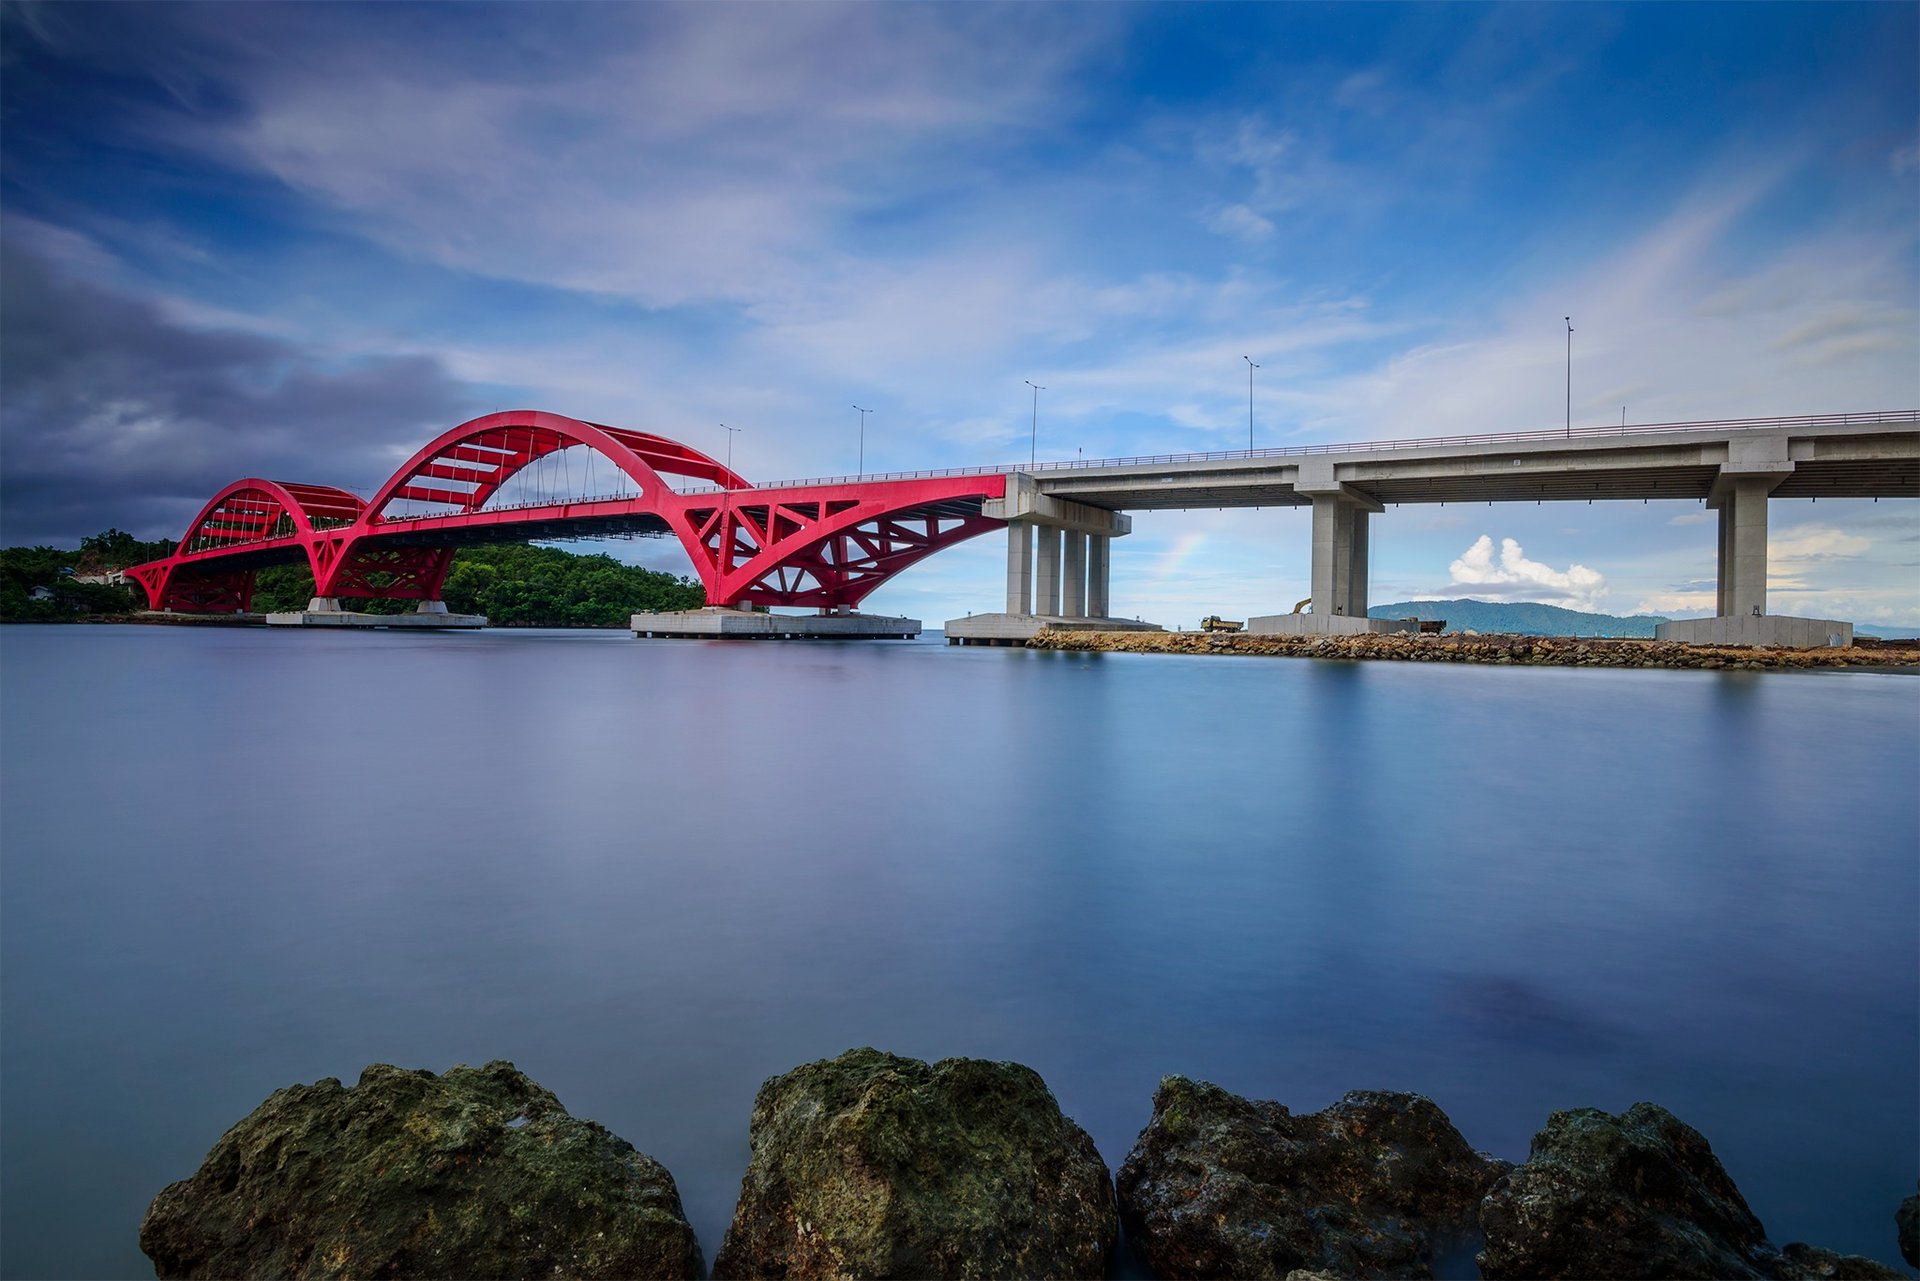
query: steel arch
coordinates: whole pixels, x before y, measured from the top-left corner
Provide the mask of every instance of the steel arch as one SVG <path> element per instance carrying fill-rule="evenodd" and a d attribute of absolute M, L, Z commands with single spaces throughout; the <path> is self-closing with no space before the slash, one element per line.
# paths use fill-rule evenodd
<path fill-rule="evenodd" d="M 444 504 L 477 513 L 515 475 L 544 456 L 575 445 L 588 445 L 609 459 L 640 486 L 643 498 L 670 492 L 661 474 L 693 478 L 730 489 L 751 488 L 750 484 L 711 457 L 666 438 L 593 423 L 543 411 L 504 411 L 476 418 L 447 431 L 422 448 L 387 481 L 367 504 L 370 523 L 388 523 L 384 508 L 396 498 Z M 469 490 L 434 488 L 416 483 L 427 480 L 474 486 Z"/>
<path fill-rule="evenodd" d="M 514 529 L 649 529 L 677 536 L 702 581 L 709 603 L 850 609 L 891 577 L 929 554 L 1004 523 L 981 513 L 982 500 L 1005 496 L 1004 473 L 758 488 L 710 456 L 667 438 L 541 411 L 515 410 L 480 416 L 441 434 L 413 454 L 365 503 L 345 490 L 248 478 L 226 487 L 202 508 L 174 556 L 125 571 L 146 591 L 153 607 L 208 612 L 247 608 L 255 568 L 305 552 L 319 596 L 438 600 L 456 544 L 512 540 Z M 487 508 L 512 477 L 539 459 L 576 445 L 589 447 L 612 462 L 638 486 L 638 494 L 555 500 L 517 509 Z M 395 500 L 425 502 L 442 510 L 426 515 L 388 514 Z M 667 486 L 664 476 L 691 479 L 715 488 L 683 494 Z"/>

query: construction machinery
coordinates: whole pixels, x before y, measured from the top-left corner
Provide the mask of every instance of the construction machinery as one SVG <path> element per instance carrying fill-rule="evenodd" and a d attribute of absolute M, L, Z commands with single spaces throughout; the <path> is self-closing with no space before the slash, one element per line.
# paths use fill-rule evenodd
<path fill-rule="evenodd" d="M 1210 615 L 1203 618 L 1200 623 L 1200 629 L 1204 632 L 1236 633 L 1242 631 L 1245 626 L 1245 622 L 1224 619 L 1217 615 Z"/>

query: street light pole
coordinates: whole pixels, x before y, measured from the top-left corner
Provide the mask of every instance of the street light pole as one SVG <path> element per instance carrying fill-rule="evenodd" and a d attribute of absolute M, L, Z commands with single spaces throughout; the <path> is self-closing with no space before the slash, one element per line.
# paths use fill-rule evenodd
<path fill-rule="evenodd" d="M 1034 467 L 1037 456 L 1037 399 L 1039 391 L 1046 389 L 1042 386 L 1034 384 L 1029 380 L 1024 380 L 1034 391 L 1033 402 L 1032 421 L 1030 429 L 1030 468 Z"/>
<path fill-rule="evenodd" d="M 1250 356 L 1242 356 L 1247 363 L 1249 372 L 1249 451 L 1253 451 L 1254 443 L 1253 390 L 1253 379 L 1254 371 L 1261 366 L 1251 361 Z"/>
<path fill-rule="evenodd" d="M 723 516 L 720 532 L 721 540 L 718 573 L 720 581 L 719 586 L 724 590 L 725 578 L 731 572 L 735 537 L 731 517 L 731 496 L 734 478 L 731 462 L 733 439 L 742 429 L 730 427 L 722 423 L 723 430 L 728 431 L 726 461 L 727 476 L 723 490 Z M 720 604 L 725 607 L 732 607 L 733 602 L 723 598 Z"/>
<path fill-rule="evenodd" d="M 859 466 L 858 476 L 864 477 L 864 427 L 865 415 L 873 411 L 854 405 L 852 406 L 860 413 Z"/>
<path fill-rule="evenodd" d="M 1566 394 L 1566 437 L 1570 440 L 1571 432 L 1570 398 L 1571 376 L 1571 338 L 1573 331 L 1570 316 L 1566 317 L 1567 332 Z"/>

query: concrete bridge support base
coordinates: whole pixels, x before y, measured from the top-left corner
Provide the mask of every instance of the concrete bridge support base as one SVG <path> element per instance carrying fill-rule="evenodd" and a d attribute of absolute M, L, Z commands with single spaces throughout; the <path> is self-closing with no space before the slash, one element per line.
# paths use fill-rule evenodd
<path fill-rule="evenodd" d="M 1250 634 L 1279 635 L 1312 635 L 1317 636 L 1407 632 L 1417 631 L 1418 622 L 1401 619 L 1377 619 L 1347 615 L 1323 615 L 1312 613 L 1300 613 L 1253 617 L 1247 620 L 1246 631 Z"/>
<path fill-rule="evenodd" d="M 1749 615 L 1680 620 L 1655 625 L 1655 639 L 1705 645 L 1725 645 L 1793 648 L 1850 647 L 1854 641 L 1854 625 L 1849 622 L 1774 615 Z"/>
<path fill-rule="evenodd" d="M 449 613 L 444 601 L 420 601 L 412 613 L 394 614 L 375 614 L 344 609 L 338 597 L 313 597 L 304 611 L 270 613 L 265 616 L 265 625 L 279 627 L 310 627 L 443 630 L 484 628 L 489 624 L 486 616 Z"/>
<path fill-rule="evenodd" d="M 1160 625 L 1128 619 L 997 613 L 972 615 L 946 621 L 944 630 L 948 645 L 1020 646 L 1044 629 L 1080 631 L 1165 631 Z"/>
<path fill-rule="evenodd" d="M 920 619 L 849 613 L 790 615 L 710 605 L 702 609 L 633 614 L 629 625 L 637 638 L 688 639 L 750 639 L 773 640 L 823 639 L 853 640 L 913 639 L 923 631 Z"/>

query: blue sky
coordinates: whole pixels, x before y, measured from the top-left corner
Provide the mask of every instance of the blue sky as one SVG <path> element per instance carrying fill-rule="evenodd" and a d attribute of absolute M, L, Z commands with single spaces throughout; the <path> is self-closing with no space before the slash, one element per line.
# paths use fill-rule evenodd
<path fill-rule="evenodd" d="M 1533 429 L 1563 421 L 1569 312 L 1575 423 L 1879 410 L 1920 405 L 1920 6 L 1872 5 L 376 5 L 61 5 L 3 10 L 0 316 L 0 539 L 69 542 L 109 525 L 173 537 L 215 487 L 247 473 L 370 489 L 431 434 L 491 408 L 536 407 L 661 433 L 720 454 L 732 423 L 738 469 L 761 480 L 851 472 L 863 404 L 870 471 L 1024 459 L 1036 382 L 1041 455 L 1102 457 L 1244 446 L 1250 354 L 1259 445 Z M 1533 599 L 1611 611 L 1711 612 L 1714 529 L 1695 504 L 1403 509 L 1375 519 L 1372 600 L 1455 595 Z M 1285 609 L 1307 592 L 1305 513 L 1143 513 L 1114 554 L 1114 608 L 1167 623 Z M 1773 504 L 1774 611 L 1873 621 L 1920 620 L 1920 502 Z M 866 604 L 933 620 L 1000 607 L 1003 541 L 985 537 L 909 571 Z M 673 542 L 612 543 L 622 558 L 688 573 Z"/>

